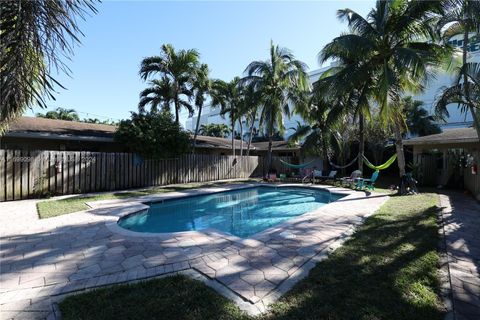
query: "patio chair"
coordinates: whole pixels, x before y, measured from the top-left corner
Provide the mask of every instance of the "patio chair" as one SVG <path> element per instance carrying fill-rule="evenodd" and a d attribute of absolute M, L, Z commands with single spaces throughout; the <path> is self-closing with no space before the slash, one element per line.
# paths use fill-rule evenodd
<path fill-rule="evenodd" d="M 351 187 L 356 183 L 357 179 L 358 179 L 362 177 L 362 171 L 358 170 L 354 170 L 349 177 L 344 177 L 339 179 L 340 183 L 340 186 L 344 187 L 345 186 Z"/>
<path fill-rule="evenodd" d="M 333 170 L 334 171 L 330 171 L 328 175 L 324 175 L 322 174 L 323 172 L 318 170 L 314 170 L 313 174 L 313 178 L 322 181 L 331 180 L 335 181 L 336 179 L 335 177 L 337 173 L 337 171 Z"/>
<path fill-rule="evenodd" d="M 357 179 L 356 188 L 360 189 L 361 190 L 365 189 L 366 190 L 373 190 L 375 189 L 374 185 L 376 180 L 377 180 L 379 175 L 379 171 L 377 169 L 372 175 L 370 179 L 365 179 L 361 178 Z"/>

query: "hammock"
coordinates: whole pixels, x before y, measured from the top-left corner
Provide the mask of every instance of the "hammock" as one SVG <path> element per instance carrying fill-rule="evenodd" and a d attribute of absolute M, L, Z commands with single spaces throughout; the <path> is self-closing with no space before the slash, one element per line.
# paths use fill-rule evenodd
<path fill-rule="evenodd" d="M 358 156 L 358 154 L 352 161 L 347 164 L 342 166 L 334 164 L 329 158 L 328 161 L 329 159 L 329 164 L 333 167 L 339 169 L 343 169 L 348 167 L 352 165 L 357 160 Z"/>
<path fill-rule="evenodd" d="M 395 153 L 392 157 L 387 160 L 384 164 L 378 166 L 374 166 L 364 155 L 363 157 L 365 161 L 365 164 L 370 168 L 374 170 L 383 170 L 387 168 L 396 160 L 397 156 Z"/>
<path fill-rule="evenodd" d="M 299 169 L 304 168 L 314 163 L 317 160 L 313 160 L 307 163 L 300 164 L 296 165 L 297 164 L 291 164 L 284 161 L 280 159 L 280 162 L 286 166 L 289 167 Z"/>

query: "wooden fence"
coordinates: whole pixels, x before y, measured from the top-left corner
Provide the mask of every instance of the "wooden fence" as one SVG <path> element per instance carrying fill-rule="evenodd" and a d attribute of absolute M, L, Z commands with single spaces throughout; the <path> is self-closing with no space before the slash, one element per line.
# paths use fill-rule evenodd
<path fill-rule="evenodd" d="M 256 175 L 261 177 L 262 171 L 262 158 L 255 156 L 234 157 L 230 156 L 189 154 L 173 159 L 154 160 L 148 159 L 144 160 L 130 153 L 38 151 L 0 150 L 0 201 L 16 200 L 42 196 L 46 194 L 57 195 L 116 190 L 181 183 L 214 181 L 223 179 L 246 178 Z"/>

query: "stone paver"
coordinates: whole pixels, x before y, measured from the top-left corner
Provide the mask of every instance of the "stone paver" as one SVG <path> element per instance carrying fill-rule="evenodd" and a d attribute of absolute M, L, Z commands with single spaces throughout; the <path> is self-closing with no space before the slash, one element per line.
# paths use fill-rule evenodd
<path fill-rule="evenodd" d="M 153 235 L 136 233 L 120 228 L 116 223 L 119 217 L 147 208 L 142 202 L 209 192 L 215 192 L 251 186 L 251 184 L 226 186 L 221 188 L 200 189 L 129 199 L 100 201 L 88 204 L 95 209 L 42 220 L 37 219 L 34 200 L 0 203 L 1 235 L 0 307 L 2 311 L 1 318 L 22 317 L 38 318 L 55 317 L 54 304 L 66 294 L 81 290 L 188 270 L 201 273 L 205 277 L 220 284 L 259 312 L 308 273 L 311 268 L 342 243 L 364 219 L 378 209 L 388 197 L 380 194 L 359 192 L 326 186 L 321 187 L 346 194 L 344 198 L 257 234 L 248 239 L 242 239 L 213 230 Z M 465 244 L 459 242 L 453 245 L 462 251 Z M 465 292 L 473 287 L 465 285 Z"/>
<path fill-rule="evenodd" d="M 480 207 L 480 203 L 462 194 L 456 193 L 450 193 L 447 195 L 441 195 L 441 201 L 445 243 L 451 288 L 451 294 L 454 316 L 456 320 L 467 320 L 480 319 Z"/>

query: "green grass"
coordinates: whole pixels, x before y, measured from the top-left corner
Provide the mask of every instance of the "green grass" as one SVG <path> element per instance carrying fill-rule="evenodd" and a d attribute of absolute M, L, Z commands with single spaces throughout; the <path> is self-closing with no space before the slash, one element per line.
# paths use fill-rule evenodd
<path fill-rule="evenodd" d="M 237 308 L 234 303 L 219 295 L 199 281 L 192 280 L 184 276 L 173 276 L 130 285 L 121 285 L 110 288 L 95 290 L 87 293 L 69 297 L 60 304 L 60 308 L 64 320 L 75 319 L 109 319 L 113 320 L 124 319 L 193 319 L 247 319 L 246 315 Z"/>
<path fill-rule="evenodd" d="M 194 188 L 214 186 L 225 184 L 243 183 L 253 181 L 253 180 L 241 180 L 237 181 L 202 183 L 191 183 L 162 187 L 158 187 L 132 191 L 120 192 L 103 193 L 89 196 L 81 195 L 61 199 L 41 201 L 37 203 L 37 211 L 40 219 L 48 218 L 66 214 L 90 209 L 86 204 L 86 202 L 115 199 L 121 199 L 162 193 L 185 190 Z"/>
<path fill-rule="evenodd" d="M 433 194 L 424 194 L 413 196 L 393 197 L 373 216 L 367 219 L 365 223 L 344 246 L 335 251 L 327 260 L 317 265 L 306 279 L 299 283 L 291 291 L 272 307 L 271 319 L 429 319 L 442 319 L 443 315 L 442 305 L 438 297 L 438 270 L 439 258 L 436 250 L 438 241 L 436 217 L 438 196 Z"/>
<path fill-rule="evenodd" d="M 276 319 L 358 319 L 368 320 L 385 319 L 393 320 L 402 319 L 442 319 L 444 310 L 438 296 L 438 280 L 437 275 L 439 259 L 436 249 L 438 241 L 436 218 L 438 196 L 433 193 L 413 196 L 393 197 L 355 233 L 353 237 L 327 259 L 316 266 L 309 275 L 276 303 L 272 305 L 270 313 L 261 316 L 257 319 L 271 320 Z M 59 305 L 65 319 L 230 319 L 247 319 L 243 313 L 230 302 L 199 282 L 177 276 L 137 284 L 103 289 L 68 297 Z"/>

